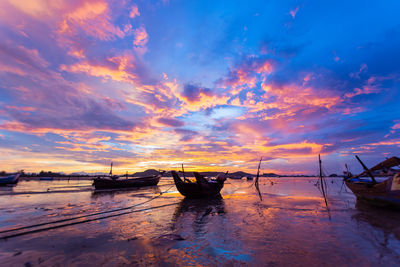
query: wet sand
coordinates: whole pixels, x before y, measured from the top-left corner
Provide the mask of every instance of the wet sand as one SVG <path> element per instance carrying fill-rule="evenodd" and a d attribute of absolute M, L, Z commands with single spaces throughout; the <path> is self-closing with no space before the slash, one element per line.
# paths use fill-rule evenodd
<path fill-rule="evenodd" d="M 329 212 L 326 208 L 322 194 L 316 184 L 318 178 L 261 178 L 260 184 L 263 200 L 259 198 L 252 181 L 240 180 L 228 180 L 222 191 L 222 199 L 208 200 L 185 200 L 176 190 L 171 178 L 162 178 L 159 186 L 133 190 L 94 192 L 88 180 L 21 181 L 16 187 L 0 188 L 0 231 L 19 226 L 23 226 L 127 207 L 135 207 L 104 215 L 130 213 L 98 220 L 101 215 L 78 218 L 74 223 L 89 219 L 95 220 L 64 227 L 20 236 L 0 241 L 0 261 L 3 266 L 19 266 L 23 265 L 38 266 L 119 266 L 123 265 L 144 266 L 235 266 L 246 265 L 255 266 L 396 266 L 400 261 L 400 212 L 381 210 L 358 203 L 350 191 L 343 186 L 340 178 L 327 179 Z"/>

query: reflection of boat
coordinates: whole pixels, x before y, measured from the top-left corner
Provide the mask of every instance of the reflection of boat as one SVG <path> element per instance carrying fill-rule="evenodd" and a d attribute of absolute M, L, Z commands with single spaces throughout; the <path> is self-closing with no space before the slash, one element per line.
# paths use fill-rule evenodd
<path fill-rule="evenodd" d="M 181 229 L 179 225 L 188 223 L 189 221 L 192 225 L 195 233 L 200 234 L 205 232 L 205 228 L 210 220 L 211 216 L 217 215 L 221 215 L 226 213 L 224 200 L 220 196 L 215 198 L 207 199 L 196 199 L 184 198 L 181 202 L 177 207 L 173 215 L 172 221 L 173 223 L 172 229 Z M 219 226 L 223 226 L 223 224 L 217 225 L 213 224 L 209 226 L 214 228 Z M 186 218 L 191 218 L 187 221 Z"/>
<path fill-rule="evenodd" d="M 186 197 L 191 198 L 200 198 L 213 197 L 220 196 L 220 192 L 223 187 L 226 176 L 222 174 L 217 176 L 215 180 L 208 180 L 203 176 L 196 172 L 193 172 L 197 182 L 193 182 L 185 178 L 182 180 L 176 171 L 171 171 L 176 187 L 180 193 Z"/>
<path fill-rule="evenodd" d="M 163 172 L 159 173 L 160 174 L 150 176 L 134 178 L 124 179 L 122 179 L 118 177 L 113 176 L 109 177 L 99 177 L 93 180 L 93 185 L 94 185 L 96 189 L 113 188 L 125 188 L 134 187 L 153 186 L 157 185 L 160 180 L 162 176 Z"/>
<path fill-rule="evenodd" d="M 374 205 L 381 206 L 385 206 L 389 207 L 400 208 L 400 173 L 397 173 L 382 181 L 377 181 L 371 172 L 382 171 L 380 170 L 386 171 L 393 167 L 400 165 L 400 158 L 392 157 L 378 164 L 371 169 L 367 169 L 364 164 L 360 161 L 364 167 L 365 171 L 359 175 L 353 177 L 345 180 L 347 187 L 355 194 L 358 199 L 362 200 Z M 371 178 L 371 180 L 363 178 L 360 178 L 362 175 L 367 173 Z"/>
<path fill-rule="evenodd" d="M 0 177 L 0 186 L 5 186 L 9 184 L 14 184 L 18 183 L 19 179 L 20 173 L 16 173 L 18 174 L 14 174 L 6 176 Z"/>
<path fill-rule="evenodd" d="M 384 235 L 378 232 L 378 236 L 373 237 L 374 239 L 374 243 L 379 243 L 386 247 L 390 241 L 390 239 L 394 237 L 400 241 L 400 231 L 398 223 L 400 219 L 400 213 L 391 211 L 387 209 L 373 208 L 369 205 L 363 201 L 357 200 L 356 205 L 356 213 L 350 217 L 356 220 L 360 223 L 366 223 L 372 228 L 378 228 L 382 231 Z M 377 233 L 373 230 L 365 232 L 372 238 L 371 234 Z M 378 242 L 376 241 L 380 239 L 384 239 Z"/>

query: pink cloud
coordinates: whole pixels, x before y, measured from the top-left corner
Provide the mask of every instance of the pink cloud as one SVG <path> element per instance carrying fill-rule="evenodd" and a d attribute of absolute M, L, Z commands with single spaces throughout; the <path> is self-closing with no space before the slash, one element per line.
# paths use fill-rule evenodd
<path fill-rule="evenodd" d="M 90 36 L 95 37 L 102 40 L 111 40 L 117 37 L 121 38 L 124 37 L 124 32 L 118 27 L 113 25 L 109 13 L 108 5 L 105 1 L 99 0 L 100 1 L 89 2 L 85 2 L 81 5 L 67 13 L 62 16 L 62 20 L 59 25 L 59 34 L 64 34 L 71 35 L 75 34 L 79 31 L 83 31 L 86 35 Z"/>
<path fill-rule="evenodd" d="M 135 18 L 136 16 L 140 16 L 139 9 L 138 11 L 138 7 L 137 5 L 133 5 L 131 8 L 131 10 L 130 15 L 129 13 L 130 18 Z"/>
<path fill-rule="evenodd" d="M 347 93 L 346 92 L 345 97 L 351 98 L 358 95 L 366 94 L 379 93 L 381 90 L 379 82 L 383 79 L 372 76 L 367 81 L 365 85 L 364 85 L 360 88 L 355 88 L 352 93 Z"/>
<path fill-rule="evenodd" d="M 296 15 L 299 10 L 300 7 L 298 5 L 297 7 L 289 12 L 289 13 L 292 17 L 294 19 Z"/>
<path fill-rule="evenodd" d="M 138 28 L 133 30 L 133 33 L 135 38 L 133 42 L 134 46 L 135 46 L 135 50 L 139 52 L 139 54 L 144 54 L 147 50 L 146 45 L 149 39 L 149 37 L 144 27 L 142 26 L 141 26 Z"/>
<path fill-rule="evenodd" d="M 231 70 L 227 77 L 219 81 L 219 85 L 225 87 L 231 87 L 230 94 L 238 94 L 242 90 L 246 88 L 253 88 L 255 87 L 260 75 L 262 76 L 267 75 L 273 72 L 273 63 L 269 60 L 255 58 L 251 58 L 246 61 L 232 69 Z"/>

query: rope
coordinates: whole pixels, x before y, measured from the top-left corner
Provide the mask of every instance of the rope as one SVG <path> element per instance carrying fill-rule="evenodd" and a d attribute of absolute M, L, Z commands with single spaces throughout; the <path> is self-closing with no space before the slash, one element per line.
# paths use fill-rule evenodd
<path fill-rule="evenodd" d="M 89 222 L 108 218 L 115 217 L 132 213 L 138 212 L 160 208 L 179 204 L 181 202 L 176 202 L 174 203 L 166 204 L 158 206 L 136 210 L 124 212 L 122 213 L 109 215 L 97 218 L 89 219 L 81 221 L 58 225 L 44 228 L 32 230 L 14 234 L 9 235 L 1 237 L 0 239 L 6 239 L 10 238 L 29 234 L 34 233 L 50 230 L 60 228 L 74 225 Z"/>
<path fill-rule="evenodd" d="M 58 220 L 42 223 L 26 226 L 11 229 L 0 231 L 0 234 L 14 231 L 32 228 L 51 224 L 64 222 L 92 216 L 104 214 L 111 213 L 118 211 L 120 211 L 130 209 L 149 202 L 159 197 L 164 193 L 168 192 L 173 186 L 170 186 L 168 189 L 163 192 L 160 192 L 160 194 L 143 202 L 127 207 L 115 209 L 107 211 L 100 212 L 77 216 L 76 217 Z M 4 238 L 8 238 L 6 237 L 1 237 Z"/>

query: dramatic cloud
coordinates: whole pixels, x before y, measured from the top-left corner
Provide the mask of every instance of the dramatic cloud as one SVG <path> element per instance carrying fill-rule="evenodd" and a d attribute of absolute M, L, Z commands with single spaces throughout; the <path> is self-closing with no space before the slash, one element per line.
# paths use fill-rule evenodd
<path fill-rule="evenodd" d="M 326 159 L 326 169 L 337 172 L 356 154 L 361 154 L 369 166 L 398 152 L 400 135 L 398 100 L 400 96 L 399 38 L 397 6 L 377 2 L 366 5 L 359 1 L 353 5 L 359 8 L 353 11 L 346 3 L 336 2 L 327 10 L 316 1 L 296 6 L 282 2 L 248 3 L 244 9 L 233 2 L 225 2 L 223 11 L 217 4 L 194 8 L 185 3 L 164 1 L 155 3 L 146 1 L 79 0 L 33 1 L 12 0 L 0 2 L 0 152 L 0 163 L 12 170 L 38 171 L 44 168 L 63 171 L 93 171 L 106 168 L 110 161 L 115 162 L 121 172 L 142 170 L 146 168 L 174 168 L 183 163 L 191 170 L 240 170 L 255 171 L 260 156 L 265 158 L 264 171 L 284 173 L 314 173 L 318 153 Z M 371 17 L 376 18 L 372 28 Z"/>

